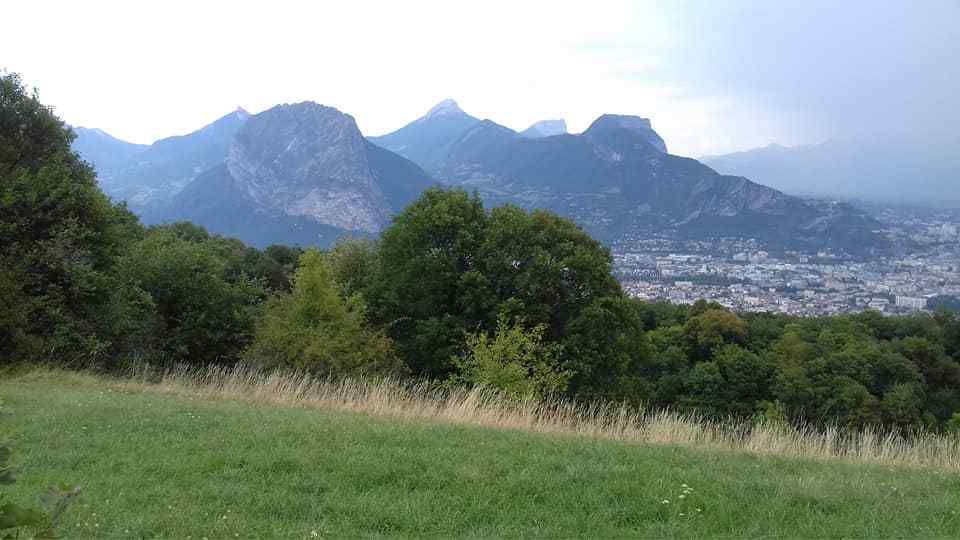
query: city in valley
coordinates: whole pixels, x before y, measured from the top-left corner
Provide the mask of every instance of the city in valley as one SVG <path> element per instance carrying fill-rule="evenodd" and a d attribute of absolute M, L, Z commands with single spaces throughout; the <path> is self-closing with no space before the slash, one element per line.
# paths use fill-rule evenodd
<path fill-rule="evenodd" d="M 644 238 L 621 238 L 613 247 L 615 272 L 629 295 L 648 300 L 687 304 L 703 299 L 742 311 L 760 311 L 799 315 L 833 315 L 874 309 L 886 314 L 903 314 L 955 304 L 960 291 L 960 211 L 877 207 L 872 209 L 883 224 L 883 232 L 895 245 L 892 256 L 881 258 L 857 258 L 829 251 L 810 254 L 791 251 L 774 252 L 756 240 L 720 239 L 712 241 L 684 241 Z"/>

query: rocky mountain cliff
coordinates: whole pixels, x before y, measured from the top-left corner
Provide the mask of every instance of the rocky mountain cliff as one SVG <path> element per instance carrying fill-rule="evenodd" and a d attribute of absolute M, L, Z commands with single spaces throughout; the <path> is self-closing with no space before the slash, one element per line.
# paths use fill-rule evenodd
<path fill-rule="evenodd" d="M 72 127 L 76 137 L 71 147 L 96 167 L 100 182 L 105 185 L 110 183 L 116 174 L 132 164 L 136 156 L 147 149 L 149 145 L 134 144 L 116 138 L 99 129 L 92 129 L 81 127 Z"/>
<path fill-rule="evenodd" d="M 189 219 L 215 232 L 238 237 L 257 246 L 275 243 L 328 245 L 344 234 L 371 235 L 378 233 L 392 216 L 433 182 L 419 166 L 364 139 L 352 117 L 334 109 L 310 102 L 289 105 L 280 105 L 253 116 L 230 115 L 184 138 L 165 139 L 136 155 L 138 162 L 111 179 L 113 183 L 129 187 L 112 190 L 115 196 L 154 186 L 164 187 L 162 199 L 155 190 L 148 204 L 134 207 L 148 223 Z M 171 190 L 171 178 L 187 181 Z M 151 177 L 150 172 L 162 173 Z"/>

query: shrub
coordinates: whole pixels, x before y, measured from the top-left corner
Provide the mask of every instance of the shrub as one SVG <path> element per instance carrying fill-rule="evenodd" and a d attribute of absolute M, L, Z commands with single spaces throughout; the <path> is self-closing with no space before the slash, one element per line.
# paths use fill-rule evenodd
<path fill-rule="evenodd" d="M 278 295 L 268 301 L 261 319 L 256 326 L 255 340 L 244 356 L 252 362 L 268 367 L 282 366 L 303 369 L 319 374 L 338 375 L 388 374 L 403 371 L 403 366 L 393 353 L 391 342 L 382 332 L 371 330 L 366 322 L 366 307 L 359 295 L 344 296 L 335 280 L 333 268 L 326 256 L 313 248 L 303 254 L 293 280 L 292 293 Z"/>
<path fill-rule="evenodd" d="M 452 360 L 461 372 L 452 379 L 472 385 L 494 388 L 513 398 L 544 397 L 565 392 L 571 373 L 560 368 L 559 363 L 561 349 L 558 345 L 544 342 L 545 326 L 541 324 L 527 330 L 519 320 L 511 324 L 502 316 L 493 335 L 481 332 L 467 335 L 467 352 Z"/>

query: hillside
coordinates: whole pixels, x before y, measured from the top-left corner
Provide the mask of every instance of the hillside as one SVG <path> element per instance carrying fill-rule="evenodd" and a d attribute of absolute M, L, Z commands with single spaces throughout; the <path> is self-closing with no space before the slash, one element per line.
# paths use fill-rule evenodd
<path fill-rule="evenodd" d="M 475 427 L 455 415 L 426 420 L 427 410 L 402 412 L 381 391 L 379 400 L 332 407 L 292 401 L 290 392 L 277 391 L 282 379 L 245 389 L 231 382 L 219 393 L 171 379 L 158 386 L 75 374 L 39 373 L 2 380 L 0 391 L 15 434 L 17 463 L 21 471 L 12 496 L 21 501 L 56 481 L 82 486 L 82 496 L 66 515 L 60 531 L 67 538 L 96 536 L 175 537 L 459 536 L 648 537 L 955 537 L 960 534 L 960 490 L 950 473 L 825 461 L 763 457 L 692 447 L 627 443 L 582 436 Z M 381 416 L 346 411 L 378 409 Z M 357 387 L 340 395 L 358 395 Z"/>

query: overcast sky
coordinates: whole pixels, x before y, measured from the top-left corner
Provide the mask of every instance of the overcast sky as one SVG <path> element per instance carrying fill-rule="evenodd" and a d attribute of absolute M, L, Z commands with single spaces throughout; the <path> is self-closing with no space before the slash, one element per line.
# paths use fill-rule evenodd
<path fill-rule="evenodd" d="M 366 135 L 382 134 L 406 124 L 446 97 L 454 97 L 467 112 L 520 130 L 538 119 L 565 118 L 572 132 L 582 131 L 602 112 L 648 116 L 675 154 L 699 156 L 777 143 L 791 145 L 862 134 L 956 135 L 960 118 L 960 0 L 728 1 L 454 1 L 231 1 L 95 2 L 31 0 L 5 3 L 0 28 L 0 67 L 20 73 L 69 124 L 100 128 L 128 141 L 147 143 L 165 136 L 190 132 L 239 106 L 255 113 L 278 103 L 314 100 L 352 114 Z"/>

